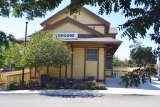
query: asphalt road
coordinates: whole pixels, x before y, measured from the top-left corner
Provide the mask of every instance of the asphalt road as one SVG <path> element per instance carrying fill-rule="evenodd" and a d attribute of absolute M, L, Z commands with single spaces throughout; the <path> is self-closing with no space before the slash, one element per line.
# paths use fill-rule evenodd
<path fill-rule="evenodd" d="M 84 97 L 86 98 L 77 97 L 73 98 L 69 97 L 57 97 L 41 95 L 0 95 L 0 107 L 160 107 L 160 96 L 134 96 L 114 95 L 110 95 L 103 97 Z"/>

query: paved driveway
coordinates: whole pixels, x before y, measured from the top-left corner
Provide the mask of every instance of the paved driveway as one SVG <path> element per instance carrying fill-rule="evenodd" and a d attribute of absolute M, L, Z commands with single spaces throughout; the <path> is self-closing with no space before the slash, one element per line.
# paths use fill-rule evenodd
<path fill-rule="evenodd" d="M 137 89 L 152 90 L 160 90 L 160 81 L 158 81 L 158 78 L 152 78 L 152 82 L 151 83 L 149 82 L 146 83 L 141 85 L 141 86 L 137 88 L 135 87 L 130 87 L 127 89 Z M 124 86 L 120 85 L 120 79 L 116 78 L 107 78 L 106 76 L 106 84 L 108 88 L 126 88 Z"/>
<path fill-rule="evenodd" d="M 160 81 L 158 81 L 158 78 L 152 78 L 152 82 L 150 82 L 152 83 L 148 82 L 144 84 L 143 84 L 139 87 L 138 88 L 134 87 L 125 88 L 124 86 L 120 85 L 120 80 L 116 78 L 106 78 L 106 83 L 109 93 L 116 94 L 134 94 L 149 95 L 160 95 Z"/>

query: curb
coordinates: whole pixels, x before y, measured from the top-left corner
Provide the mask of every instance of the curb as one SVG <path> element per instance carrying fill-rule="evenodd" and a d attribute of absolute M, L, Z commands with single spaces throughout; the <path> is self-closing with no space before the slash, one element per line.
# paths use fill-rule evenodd
<path fill-rule="evenodd" d="M 60 90 L 36 90 L 32 91 L 30 90 L 26 90 L 10 91 L 0 91 L 0 95 L 38 95 L 53 96 L 69 97 L 101 97 L 111 95 L 116 95 L 131 96 L 159 96 L 160 94 L 158 93 L 138 93 L 134 92 L 136 93 L 131 92 L 129 93 L 125 92 L 127 93 L 123 92 L 124 93 L 120 92 L 119 93 L 117 92 L 112 92 L 108 90 L 66 90 L 62 89 Z"/>

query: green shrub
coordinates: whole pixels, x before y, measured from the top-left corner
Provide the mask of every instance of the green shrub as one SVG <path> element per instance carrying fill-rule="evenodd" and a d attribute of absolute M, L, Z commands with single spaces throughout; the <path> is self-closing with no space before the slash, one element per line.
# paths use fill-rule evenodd
<path fill-rule="evenodd" d="M 96 82 L 94 81 L 86 81 L 88 82 L 84 82 L 82 85 L 82 89 L 91 90 L 95 90 Z"/>
<path fill-rule="evenodd" d="M 82 84 L 78 83 L 74 83 L 71 88 L 74 89 L 82 89 Z"/>
<path fill-rule="evenodd" d="M 21 81 L 17 81 L 10 84 L 8 88 L 10 90 L 33 90 L 40 89 L 40 86 L 39 81 L 30 80 L 26 82 L 25 81 L 23 85 Z"/>
<path fill-rule="evenodd" d="M 21 87 L 21 82 L 20 81 L 16 81 L 10 84 L 9 85 L 8 90 L 19 90 L 23 87 Z"/>
<path fill-rule="evenodd" d="M 126 88 L 130 86 L 131 87 L 138 87 L 142 84 L 141 83 L 143 84 L 147 82 L 149 80 L 151 83 L 151 79 L 150 76 L 147 76 L 145 71 L 137 69 L 138 70 L 135 70 L 126 74 L 122 76 L 121 77 L 121 84 L 125 86 Z"/>
<path fill-rule="evenodd" d="M 98 90 L 106 90 L 106 87 L 104 83 L 96 83 L 95 89 Z"/>
<path fill-rule="evenodd" d="M 88 82 L 84 82 L 81 86 L 82 89 L 91 90 L 105 90 L 106 89 L 105 84 L 96 82 L 94 81 L 86 81 Z"/>
<path fill-rule="evenodd" d="M 48 83 L 45 88 L 48 89 L 59 89 L 60 88 L 57 81 L 49 83 Z"/>
<path fill-rule="evenodd" d="M 70 82 L 63 87 L 65 89 L 76 89 L 91 90 L 105 90 L 106 88 L 105 89 L 105 84 L 96 82 L 97 81 L 87 81 L 83 83 L 74 83 Z M 25 82 L 24 83 L 23 85 L 21 81 L 14 82 L 9 85 L 8 89 L 11 90 L 36 90 L 41 89 L 39 81 L 35 81 L 32 80 Z M 48 83 L 45 87 L 45 89 L 58 89 L 63 88 L 59 85 L 58 81 L 56 81 Z"/>
<path fill-rule="evenodd" d="M 24 83 L 26 84 L 23 86 L 27 86 L 23 88 L 25 89 L 34 90 L 36 90 L 41 88 L 40 85 L 40 84 L 38 80 L 30 80 Z"/>

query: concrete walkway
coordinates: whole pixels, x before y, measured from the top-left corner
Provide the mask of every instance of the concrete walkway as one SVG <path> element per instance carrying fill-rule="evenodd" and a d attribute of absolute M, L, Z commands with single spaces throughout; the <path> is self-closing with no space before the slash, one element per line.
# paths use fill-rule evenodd
<path fill-rule="evenodd" d="M 29 90 L 25 90 L 9 91 L 0 91 L 0 95 L 17 94 L 25 94 L 27 95 L 32 94 L 30 95 L 36 94 L 40 95 L 55 96 L 79 96 L 83 97 L 92 96 L 96 97 L 99 96 L 105 96 L 114 94 L 117 95 L 160 95 L 160 81 L 157 81 L 157 78 L 153 78 L 152 81 L 152 83 L 147 83 L 145 84 L 140 87 L 136 88 L 126 88 L 122 87 L 119 83 L 120 81 L 119 79 L 111 78 L 106 78 L 107 88 L 107 90 L 75 90 L 69 89 L 51 90 L 35 90 L 33 91 Z"/>

